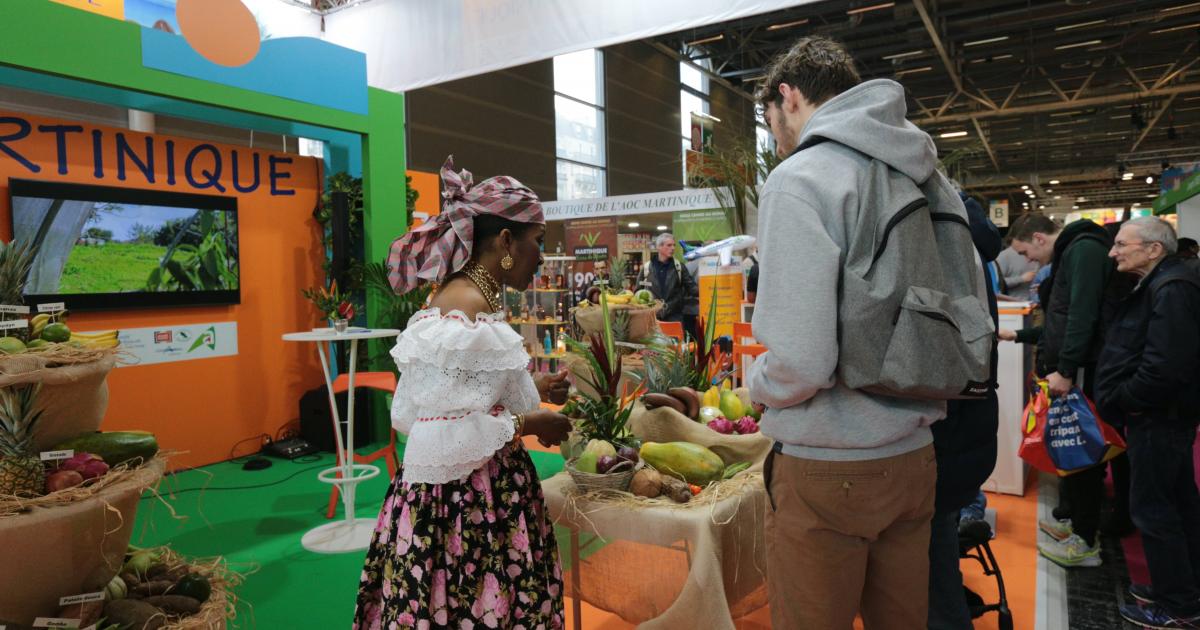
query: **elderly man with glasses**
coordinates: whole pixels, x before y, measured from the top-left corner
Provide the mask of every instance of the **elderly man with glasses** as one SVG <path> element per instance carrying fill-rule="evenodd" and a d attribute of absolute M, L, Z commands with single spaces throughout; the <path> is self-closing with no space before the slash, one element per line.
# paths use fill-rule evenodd
<path fill-rule="evenodd" d="M 1097 370 L 1096 394 L 1102 417 L 1111 422 L 1125 425 L 1131 468 L 1130 512 L 1142 536 L 1152 585 L 1133 585 L 1129 591 L 1139 603 L 1121 606 L 1123 618 L 1145 628 L 1200 628 L 1200 494 L 1196 486 L 1193 451 L 1200 409 L 1200 276 L 1176 256 L 1177 242 L 1173 228 L 1161 219 L 1143 216 L 1123 224 L 1110 251 L 1119 271 L 1132 273 L 1141 278 L 1132 294 L 1122 302 L 1106 337 Z"/>

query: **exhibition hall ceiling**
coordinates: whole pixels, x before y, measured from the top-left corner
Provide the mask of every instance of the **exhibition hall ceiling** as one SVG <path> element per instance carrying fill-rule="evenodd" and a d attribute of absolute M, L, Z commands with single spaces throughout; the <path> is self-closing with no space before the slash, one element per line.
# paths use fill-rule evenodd
<path fill-rule="evenodd" d="M 1144 207 L 1159 190 L 1158 174 L 1168 165 L 1195 160 L 1200 148 L 1200 2 L 1184 0 L 903 0 L 834 0 L 814 3 L 657 37 L 655 42 L 707 67 L 722 78 L 752 94 L 769 60 L 804 35 L 819 34 L 839 39 L 851 49 L 865 78 L 893 78 L 907 87 L 910 119 L 934 135 L 943 159 L 961 160 L 959 176 L 970 190 L 996 197 L 1010 196 L 1017 209 L 1024 202 L 1056 211 L 1139 203 Z M 1019 186 L 1026 185 L 1038 196 L 1031 199 Z"/>

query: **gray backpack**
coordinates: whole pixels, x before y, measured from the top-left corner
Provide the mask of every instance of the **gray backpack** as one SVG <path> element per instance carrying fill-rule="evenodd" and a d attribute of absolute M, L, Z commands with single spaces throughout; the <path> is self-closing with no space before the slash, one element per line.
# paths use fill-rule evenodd
<path fill-rule="evenodd" d="M 839 375 L 848 387 L 893 397 L 942 400 L 980 398 L 989 391 L 991 351 L 995 328 L 988 311 L 982 266 L 974 247 L 963 203 L 946 178 L 937 172 L 921 186 L 878 160 L 872 160 L 856 223 L 851 229 L 839 297 Z"/>

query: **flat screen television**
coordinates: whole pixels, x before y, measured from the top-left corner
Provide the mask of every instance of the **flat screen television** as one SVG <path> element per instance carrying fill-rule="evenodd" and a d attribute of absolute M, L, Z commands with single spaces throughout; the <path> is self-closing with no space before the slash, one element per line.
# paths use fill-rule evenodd
<path fill-rule="evenodd" d="M 63 302 L 69 310 L 90 310 L 164 306 L 235 304 L 240 302 L 239 242 L 236 198 L 149 190 L 13 179 L 9 181 L 13 235 L 16 240 L 32 241 L 38 248 L 25 288 L 26 304 Z"/>

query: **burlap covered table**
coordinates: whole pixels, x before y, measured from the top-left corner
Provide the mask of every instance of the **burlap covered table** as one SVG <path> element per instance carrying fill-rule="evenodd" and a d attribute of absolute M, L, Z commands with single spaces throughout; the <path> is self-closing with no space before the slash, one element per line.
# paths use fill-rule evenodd
<path fill-rule="evenodd" d="M 766 604 L 763 522 L 767 499 L 760 468 L 771 442 L 761 435 L 723 436 L 667 408 L 647 411 L 639 405 L 631 419 L 632 431 L 646 441 L 689 441 L 707 446 L 728 462 L 751 461 L 752 470 L 709 487 L 689 504 L 676 504 L 667 499 L 638 499 L 627 493 L 581 494 L 565 472 L 543 482 L 547 506 L 554 521 L 570 530 L 570 569 L 566 576 L 567 594 L 574 598 L 577 628 L 581 600 L 647 629 L 707 628 L 733 629 L 733 622 Z"/>

